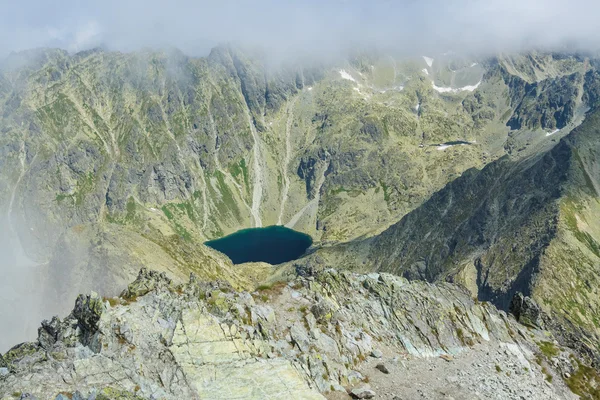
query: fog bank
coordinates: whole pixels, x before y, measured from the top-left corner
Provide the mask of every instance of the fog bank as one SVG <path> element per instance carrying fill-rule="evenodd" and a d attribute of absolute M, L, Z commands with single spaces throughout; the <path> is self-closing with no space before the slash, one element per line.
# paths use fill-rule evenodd
<path fill-rule="evenodd" d="M 306 53 L 315 57 L 358 46 L 374 46 L 413 53 L 432 53 L 451 50 L 461 52 L 494 52 L 536 47 L 554 47 L 573 46 L 595 52 L 600 42 L 600 30 L 596 29 L 596 18 L 600 13 L 600 2 L 589 0 L 562 1 L 558 0 L 460 0 L 449 2 L 442 0 L 366 1 L 350 0 L 306 1 L 246 0 L 201 1 L 177 0 L 166 2 L 155 0 L 95 0 L 84 2 L 73 0 L 59 0 L 52 2 L 41 0 L 25 0 L 21 2 L 3 1 L 0 19 L 0 54 L 48 45 L 78 51 L 97 46 L 105 46 L 111 50 L 131 51 L 144 47 L 176 47 L 191 55 L 206 55 L 210 48 L 222 42 L 239 42 L 246 45 L 259 45 L 272 54 L 290 56 Z"/>

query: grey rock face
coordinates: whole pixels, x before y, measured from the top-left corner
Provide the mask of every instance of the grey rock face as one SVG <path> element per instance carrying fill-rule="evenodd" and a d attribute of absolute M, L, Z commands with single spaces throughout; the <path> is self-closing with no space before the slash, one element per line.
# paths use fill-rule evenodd
<path fill-rule="evenodd" d="M 62 321 L 58 318 L 43 322 L 37 342 L 16 346 L 2 357 L 10 372 L 0 377 L 0 398 L 10 398 L 12 393 L 30 393 L 41 398 L 54 398 L 61 393 L 74 393 L 79 389 L 81 398 L 127 398 L 278 399 L 282 396 L 297 399 L 323 399 L 322 393 L 352 388 L 355 398 L 372 398 L 377 390 L 363 386 L 369 375 L 357 371 L 370 361 L 382 363 L 369 355 L 374 354 L 386 359 L 425 360 L 432 357 L 470 353 L 472 346 L 507 347 L 506 358 L 533 368 L 526 360 L 533 357 L 536 345 L 517 333 L 520 326 L 492 306 L 475 303 L 466 292 L 450 284 L 409 283 L 406 279 L 387 274 L 360 275 L 328 269 L 309 278 L 299 277 L 272 290 L 268 303 L 260 293 L 235 292 L 226 284 L 199 281 L 193 274 L 188 283 L 175 286 L 165 276 L 143 269 L 121 298 L 101 299 L 95 295 L 78 297 L 73 313 Z M 380 364 L 378 374 L 391 372 L 386 365 Z M 315 315 L 309 310 L 324 310 Z"/>
<path fill-rule="evenodd" d="M 514 295 L 510 305 L 510 311 L 515 317 L 522 324 L 539 328 L 543 328 L 544 326 L 542 311 L 535 301 L 529 297 L 519 292 Z"/>
<path fill-rule="evenodd" d="M 557 78 L 549 79 L 533 83 L 529 83 L 520 78 L 510 74 L 506 71 L 501 71 L 502 75 L 506 83 L 511 89 L 511 102 L 515 107 L 515 111 L 507 123 L 511 129 L 520 129 L 524 127 L 531 129 L 541 128 L 553 130 L 563 128 L 574 115 L 579 84 L 581 80 L 581 75 L 577 73 Z"/>
<path fill-rule="evenodd" d="M 77 298 L 72 315 L 77 319 L 78 327 L 81 332 L 81 342 L 84 346 L 88 346 L 96 351 L 100 349 L 97 348 L 97 333 L 99 328 L 98 324 L 101 316 L 104 309 L 104 305 L 101 298 L 96 293 L 92 292 L 92 294 L 87 296 L 81 295 Z"/>

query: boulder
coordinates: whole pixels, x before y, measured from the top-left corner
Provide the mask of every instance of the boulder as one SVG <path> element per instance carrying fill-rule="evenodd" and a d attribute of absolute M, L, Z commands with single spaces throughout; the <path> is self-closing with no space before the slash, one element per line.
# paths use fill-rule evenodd
<path fill-rule="evenodd" d="M 36 343 L 25 342 L 17 345 L 13 347 L 4 354 L 3 357 L 5 365 L 10 369 L 12 369 L 13 365 L 22 361 L 26 361 L 32 357 L 36 358 L 36 352 L 38 351 L 39 347 Z"/>
<path fill-rule="evenodd" d="M 389 374 L 390 373 L 389 370 L 385 364 L 381 363 L 378 363 L 375 368 L 385 374 Z"/>
<path fill-rule="evenodd" d="M 89 295 L 79 295 L 76 301 L 72 316 L 77 320 L 77 324 L 80 329 L 80 340 L 82 344 L 89 347 L 97 353 L 99 350 L 99 343 L 97 342 L 98 322 L 99 322 L 104 309 L 104 303 L 97 293 L 93 292 Z"/>
<path fill-rule="evenodd" d="M 42 325 L 38 330 L 38 341 L 41 347 L 47 350 L 51 349 L 54 344 L 61 339 L 61 322 L 59 318 L 55 316 L 51 321 L 44 320 L 41 324 Z"/>
<path fill-rule="evenodd" d="M 380 350 L 376 349 L 375 349 L 371 352 L 371 356 L 374 358 L 378 358 L 376 359 L 382 358 L 383 354 Z"/>
<path fill-rule="evenodd" d="M 168 287 L 171 283 L 171 281 L 164 272 L 160 273 L 146 268 L 141 268 L 135 281 L 128 285 L 127 289 L 120 295 L 127 299 L 134 299 L 140 296 L 142 296 L 159 287 L 163 286 Z M 196 281 L 195 276 L 194 276 L 189 279 L 194 282 Z"/>
<path fill-rule="evenodd" d="M 356 399 L 370 399 L 375 397 L 376 393 L 372 390 L 371 389 L 369 385 L 364 385 L 353 389 L 350 393 L 351 396 Z"/>
<path fill-rule="evenodd" d="M 521 292 L 517 292 L 512 298 L 510 306 L 510 312 L 515 316 L 516 320 L 524 325 L 544 329 L 543 312 L 534 300 L 527 296 L 524 296 Z"/>

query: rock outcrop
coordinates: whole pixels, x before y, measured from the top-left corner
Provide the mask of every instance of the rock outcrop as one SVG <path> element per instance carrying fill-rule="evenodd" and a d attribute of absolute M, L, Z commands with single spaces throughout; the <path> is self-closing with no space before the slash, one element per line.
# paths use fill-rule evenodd
<path fill-rule="evenodd" d="M 297 277 L 289 282 L 279 282 L 253 293 L 233 291 L 228 284 L 199 281 L 194 275 L 186 284 L 174 285 L 166 276 L 144 269 L 121 297 L 101 299 L 95 295 L 78 297 L 73 314 L 62 320 L 43 321 L 37 341 L 16 346 L 1 357 L 6 374 L 0 374 L 0 398 L 76 399 L 179 399 L 184 398 L 215 399 L 289 399 L 360 398 L 390 398 L 418 389 L 418 382 L 405 381 L 400 377 L 414 367 L 420 369 L 428 359 L 447 363 L 462 362 L 473 354 L 503 354 L 495 368 L 515 371 L 514 375 L 502 375 L 502 385 L 528 388 L 530 399 L 572 398 L 561 379 L 545 384 L 545 376 L 560 375 L 560 370 L 546 364 L 537 338 L 548 338 L 545 332 L 523 327 L 490 304 L 475 302 L 466 291 L 447 283 L 409 282 L 403 278 L 388 274 L 361 275 L 330 269 L 308 277 Z M 499 372 L 489 367 L 480 371 L 468 369 L 464 386 L 455 386 L 456 393 L 466 394 L 473 374 L 479 374 L 484 389 L 489 391 Z M 423 382 L 434 378 L 423 372 Z M 476 356 L 491 362 L 487 355 Z M 379 375 L 390 377 L 381 382 Z"/>
<path fill-rule="evenodd" d="M 533 299 L 518 292 L 514 295 L 509 308 L 510 312 L 514 315 L 517 321 L 525 325 L 541 328 L 544 328 L 543 316 L 543 312 Z"/>

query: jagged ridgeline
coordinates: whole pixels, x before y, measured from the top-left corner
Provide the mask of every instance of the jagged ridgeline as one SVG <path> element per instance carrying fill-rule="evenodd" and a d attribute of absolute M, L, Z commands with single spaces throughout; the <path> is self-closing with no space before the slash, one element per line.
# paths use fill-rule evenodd
<path fill-rule="evenodd" d="M 0 356 L 0 399 L 100 400 L 145 399 L 223 399 L 272 400 L 284 398 L 302 400 L 349 399 L 348 391 L 357 399 L 384 398 L 472 398 L 474 392 L 491 399 L 507 399 L 524 394 L 531 400 L 574 399 L 568 388 L 583 396 L 592 394 L 598 374 L 583 365 L 570 350 L 556 345 L 550 332 L 525 327 L 490 304 L 472 299 L 468 292 L 448 283 L 409 282 L 403 278 L 389 274 L 359 275 L 331 269 L 315 275 L 294 277 L 290 282 L 266 286 L 253 293 L 235 291 L 225 282 L 202 282 L 193 275 L 185 284 L 175 285 L 164 275 L 142 269 L 136 280 L 118 297 L 107 299 L 94 294 L 79 296 L 71 313 L 65 318 L 42 322 L 36 341 L 21 344 Z"/>
<path fill-rule="evenodd" d="M 16 271 L 14 264 L 24 264 L 35 279 L 9 280 L 0 287 L 9 309 L 17 309 L 25 289 L 32 285 L 44 300 L 31 308 L 65 313 L 77 293 L 94 289 L 108 295 L 117 294 L 143 265 L 166 273 L 179 282 L 193 271 L 204 279 L 223 279 L 240 289 L 252 287 L 259 278 L 244 273 L 221 254 L 201 244 L 246 227 L 281 225 L 309 234 L 317 245 L 325 246 L 372 236 L 391 226 L 469 168 L 481 168 L 509 152 L 516 161 L 546 150 L 582 121 L 585 111 L 597 101 L 598 76 L 594 62 L 584 57 L 536 53 L 479 60 L 455 56 L 423 57 L 399 60 L 383 54 L 359 54 L 336 65 L 274 65 L 262 54 L 232 47 L 218 47 L 205 58 L 188 57 L 176 51 L 124 53 L 96 50 L 72 54 L 58 50 L 37 50 L 11 55 L 0 68 L 0 199 L 6 243 L 20 255 L 9 262 L 7 270 Z"/>

